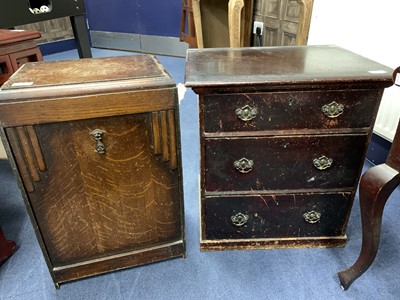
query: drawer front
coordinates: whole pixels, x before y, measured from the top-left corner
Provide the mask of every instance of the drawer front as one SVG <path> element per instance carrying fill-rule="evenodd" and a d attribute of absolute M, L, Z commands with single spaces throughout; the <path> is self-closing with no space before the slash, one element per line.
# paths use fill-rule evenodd
<path fill-rule="evenodd" d="M 224 197 L 206 198 L 203 203 L 204 217 L 203 239 L 211 240 L 218 239 L 241 239 L 266 238 L 337 236 L 344 235 L 346 216 L 351 204 L 351 193 L 342 193 L 340 194 L 305 194 L 269 195 L 242 197 Z"/>
<path fill-rule="evenodd" d="M 275 137 L 247 138 L 205 139 L 205 192 L 244 191 L 321 188 L 319 189 L 353 187 L 356 183 L 357 177 L 364 158 L 364 151 L 367 141 L 367 135 L 328 135 L 322 136 Z"/>
<path fill-rule="evenodd" d="M 234 94 L 210 94 L 204 96 L 204 129 L 206 133 L 247 131 L 272 130 L 338 128 L 347 128 L 351 127 L 358 128 L 370 127 L 376 107 L 381 96 L 380 91 L 372 90 L 351 90 L 347 91 L 321 91 L 299 92 L 256 93 Z"/>
<path fill-rule="evenodd" d="M 174 130 L 174 118 L 158 122 L 158 133 L 169 132 L 168 137 L 161 133 L 157 142 L 161 146 L 155 147 L 155 116 L 158 121 L 158 113 L 123 116 L 44 124 L 28 127 L 8 128 L 7 132 L 32 208 L 47 250 L 53 266 L 61 266 L 152 247 L 183 239 L 181 197 L 180 168 L 171 162 L 178 153 L 176 135 L 172 138 Z M 35 141 L 32 145 L 28 142 L 28 148 L 14 143 L 17 140 Z M 32 163 L 26 165 L 18 158 L 26 156 Z M 167 117 L 174 117 L 168 112 Z M 164 151 L 165 145 L 170 147 Z"/>

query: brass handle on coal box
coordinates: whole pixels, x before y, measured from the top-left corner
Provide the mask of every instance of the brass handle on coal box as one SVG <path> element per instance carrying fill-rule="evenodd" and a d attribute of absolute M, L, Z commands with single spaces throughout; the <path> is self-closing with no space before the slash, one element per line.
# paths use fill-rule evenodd
<path fill-rule="evenodd" d="M 331 158 L 329 158 L 323 155 L 322 157 L 316 158 L 313 160 L 313 164 L 316 168 L 320 170 L 324 170 L 330 167 L 331 167 L 332 163 L 333 163 L 333 159 Z"/>
<path fill-rule="evenodd" d="M 237 213 L 236 215 L 231 216 L 231 220 L 233 224 L 234 225 L 239 227 L 245 225 L 247 222 L 249 218 L 249 216 L 245 214 L 241 213 Z"/>
<path fill-rule="evenodd" d="M 256 108 L 253 108 L 248 105 L 245 105 L 244 107 L 236 109 L 236 115 L 243 121 L 249 121 L 255 118 L 256 117 L 258 112 Z"/>
<path fill-rule="evenodd" d="M 314 224 L 320 221 L 321 215 L 321 213 L 317 212 L 313 210 L 314 211 L 310 211 L 303 214 L 303 217 L 305 221 L 311 224 Z"/>
<path fill-rule="evenodd" d="M 344 110 L 344 106 L 334 101 L 330 103 L 322 106 L 321 110 L 327 117 L 331 118 L 335 118 L 342 114 Z"/>
<path fill-rule="evenodd" d="M 106 132 L 99 129 L 95 129 L 89 134 L 96 140 L 95 151 L 100 154 L 105 154 L 106 150 L 105 146 L 102 141 L 103 135 Z"/>
<path fill-rule="evenodd" d="M 254 164 L 253 160 L 251 160 L 246 158 L 242 158 L 234 162 L 234 166 L 239 172 L 244 173 L 248 173 L 251 171 Z"/>

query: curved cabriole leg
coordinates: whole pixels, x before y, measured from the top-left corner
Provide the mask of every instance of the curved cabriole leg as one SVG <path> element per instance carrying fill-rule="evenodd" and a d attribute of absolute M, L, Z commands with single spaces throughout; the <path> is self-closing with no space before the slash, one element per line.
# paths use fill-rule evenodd
<path fill-rule="evenodd" d="M 367 270 L 374 260 L 378 249 L 380 238 L 382 215 L 385 204 L 387 200 L 393 191 L 400 183 L 399 173 L 394 169 L 385 164 L 381 164 L 370 169 L 362 176 L 360 183 L 360 189 L 359 193 L 362 225 L 362 245 L 360 254 L 357 260 L 352 267 L 338 273 L 342 289 L 347 290 L 350 285 Z"/>

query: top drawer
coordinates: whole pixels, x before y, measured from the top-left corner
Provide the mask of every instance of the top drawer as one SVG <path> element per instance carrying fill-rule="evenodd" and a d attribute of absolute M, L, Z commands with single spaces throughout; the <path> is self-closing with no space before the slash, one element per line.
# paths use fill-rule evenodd
<path fill-rule="evenodd" d="M 224 132 L 257 131 L 270 130 L 311 129 L 359 128 L 370 127 L 381 91 L 377 90 L 347 90 L 345 91 L 311 91 L 305 92 L 299 91 L 266 93 L 208 94 L 204 96 L 204 130 L 209 133 Z"/>

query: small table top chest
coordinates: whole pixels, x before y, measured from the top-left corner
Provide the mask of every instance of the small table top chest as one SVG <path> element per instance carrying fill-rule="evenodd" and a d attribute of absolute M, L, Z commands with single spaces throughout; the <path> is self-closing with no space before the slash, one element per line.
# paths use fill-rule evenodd
<path fill-rule="evenodd" d="M 45 258 L 56 286 L 64 282 L 109 271 L 185 255 L 179 121 L 176 85 L 170 76 L 152 55 L 135 55 L 133 56 L 66 61 L 29 63 L 25 65 L 4 84 L 0 93 L 0 116 L 1 134 L 18 179 Z"/>
<path fill-rule="evenodd" d="M 343 49 L 333 46 L 302 46 L 290 47 L 211 49 L 188 49 L 185 85 L 191 87 L 199 96 L 201 151 L 200 187 L 201 249 L 207 250 L 300 247 L 331 247 L 344 246 L 346 239 L 345 231 L 376 115 L 384 88 L 392 85 L 391 69 Z"/>

